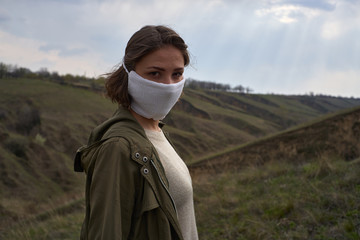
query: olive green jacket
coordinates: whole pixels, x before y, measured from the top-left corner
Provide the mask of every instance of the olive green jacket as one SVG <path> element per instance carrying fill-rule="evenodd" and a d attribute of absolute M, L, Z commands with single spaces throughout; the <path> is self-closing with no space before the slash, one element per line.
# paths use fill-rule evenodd
<path fill-rule="evenodd" d="M 75 171 L 86 171 L 86 213 L 81 232 L 81 239 L 137 239 L 142 240 L 149 239 L 160 240 L 183 239 L 181 234 L 174 202 L 168 190 L 168 182 L 156 150 L 147 138 L 143 129 L 127 109 L 120 107 L 112 117 L 94 129 L 90 136 L 88 145 L 82 147 L 77 151 L 74 164 Z"/>

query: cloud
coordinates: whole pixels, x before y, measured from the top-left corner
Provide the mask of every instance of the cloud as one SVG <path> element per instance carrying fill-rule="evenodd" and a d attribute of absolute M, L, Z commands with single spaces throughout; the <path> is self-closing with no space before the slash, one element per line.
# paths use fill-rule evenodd
<path fill-rule="evenodd" d="M 324 11 L 330 12 L 335 10 L 336 5 L 333 1 L 319 0 L 313 1 L 315 0 L 275 0 L 273 1 L 264 1 L 264 6 L 256 11 L 255 14 L 260 17 L 270 16 L 275 19 L 282 23 L 288 23 L 286 24 L 297 22 L 302 19 L 311 19 L 320 15 Z"/>
<path fill-rule="evenodd" d="M 180 1 L 174 0 L 163 1 L 165 0 L 140 1 L 122 0 L 124 1 L 109 0 L 107 1 L 90 1 L 85 3 L 83 7 L 82 14 L 80 18 L 80 24 L 85 26 L 89 25 L 94 26 L 101 26 L 107 29 L 114 30 L 113 26 L 120 26 L 120 29 L 115 29 L 129 34 L 134 32 L 134 29 L 139 29 L 142 25 L 153 24 L 178 25 L 185 25 L 189 23 L 196 26 L 198 22 L 193 20 L 201 16 L 206 16 L 206 14 L 213 13 L 215 14 L 217 10 L 225 4 L 220 0 L 197 0 L 199 1 L 185 0 Z M 210 16 L 206 19 L 212 21 Z"/>
<path fill-rule="evenodd" d="M 323 0 L 286 0 L 282 1 L 279 1 L 279 3 L 287 5 L 291 5 L 300 6 L 313 9 L 318 9 L 326 11 L 332 11 L 336 8 L 336 4 L 335 1 Z"/>
<path fill-rule="evenodd" d="M 1 8 L 0 10 L 0 24 L 2 24 L 2 23 L 10 21 L 11 18 L 10 17 L 7 13 L 1 11 Z"/>
<path fill-rule="evenodd" d="M 55 47 L 48 46 L 42 41 L 18 37 L 0 30 L 0 56 L 5 59 L 7 64 L 16 64 L 30 69 L 34 71 L 44 67 L 48 68 L 51 71 L 56 71 L 62 74 L 70 73 L 78 75 L 84 75 L 91 77 L 95 77 L 109 71 L 109 67 L 110 65 L 102 60 L 101 56 L 95 52 L 84 52 L 80 55 L 64 55 Z"/>
<path fill-rule="evenodd" d="M 332 39 L 336 38 L 340 36 L 342 32 L 342 27 L 343 27 L 339 21 L 328 21 L 330 22 L 325 22 L 322 28 L 321 35 L 324 39 Z"/>
<path fill-rule="evenodd" d="M 84 55 L 87 51 L 87 49 L 82 47 L 79 47 L 69 48 L 63 45 L 53 44 L 47 44 L 45 45 L 41 45 L 39 48 L 40 51 L 47 52 L 55 51 L 58 52 L 58 55 L 63 57 L 72 56 L 79 56 Z"/>
<path fill-rule="evenodd" d="M 330 94 L 336 96 L 340 95 L 347 97 L 355 96 L 360 97 L 360 70 L 336 71 L 325 69 L 323 69 L 318 71 L 315 75 L 305 80 L 302 88 L 305 90 L 320 94 Z"/>
<path fill-rule="evenodd" d="M 327 15 L 323 22 L 322 28 L 320 32 L 322 37 L 327 40 L 332 40 L 343 37 L 347 36 L 348 33 L 355 31 L 357 32 L 360 27 L 360 2 L 341 1 L 337 4 L 337 8 L 335 12 L 331 15 Z"/>
<path fill-rule="evenodd" d="M 319 15 L 319 10 L 315 9 L 313 9 L 301 6 L 292 5 L 288 5 L 284 4 L 285 5 L 277 5 L 259 9 L 255 11 L 255 14 L 260 17 L 270 16 L 275 19 L 282 23 L 291 23 L 298 22 L 300 19 L 305 18 L 310 18 L 310 19 Z"/>

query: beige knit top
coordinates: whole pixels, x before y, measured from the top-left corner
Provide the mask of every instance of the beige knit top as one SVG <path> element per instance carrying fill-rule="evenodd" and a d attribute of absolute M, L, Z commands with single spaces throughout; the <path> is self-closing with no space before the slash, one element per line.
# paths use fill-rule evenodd
<path fill-rule="evenodd" d="M 165 173 L 169 182 L 169 191 L 175 203 L 178 215 L 178 219 L 183 236 L 185 240 L 198 240 L 198 236 L 195 218 L 193 199 L 193 191 L 191 178 L 187 167 L 183 160 L 179 156 L 166 138 L 163 132 L 154 131 L 145 129 L 145 133 L 159 154 L 160 160 L 165 170 Z"/>

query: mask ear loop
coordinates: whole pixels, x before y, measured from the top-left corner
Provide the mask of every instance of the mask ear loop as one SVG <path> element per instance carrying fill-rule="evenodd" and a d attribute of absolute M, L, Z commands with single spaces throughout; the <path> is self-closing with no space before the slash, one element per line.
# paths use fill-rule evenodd
<path fill-rule="evenodd" d="M 128 75 L 129 73 L 129 72 L 126 67 L 125 64 L 124 60 L 122 64 L 122 65 L 124 69 L 127 73 Z"/>

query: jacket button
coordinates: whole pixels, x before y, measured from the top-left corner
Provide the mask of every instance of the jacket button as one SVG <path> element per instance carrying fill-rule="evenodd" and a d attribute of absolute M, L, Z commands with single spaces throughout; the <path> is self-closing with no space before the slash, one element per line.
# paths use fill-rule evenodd
<path fill-rule="evenodd" d="M 143 169 L 144 174 L 148 174 L 149 172 L 150 171 L 146 168 Z"/>
<path fill-rule="evenodd" d="M 149 160 L 148 159 L 145 155 L 143 158 L 143 162 L 145 163 Z"/>
<path fill-rule="evenodd" d="M 135 157 L 138 158 L 140 157 L 140 155 L 137 151 L 137 153 L 135 153 Z"/>

